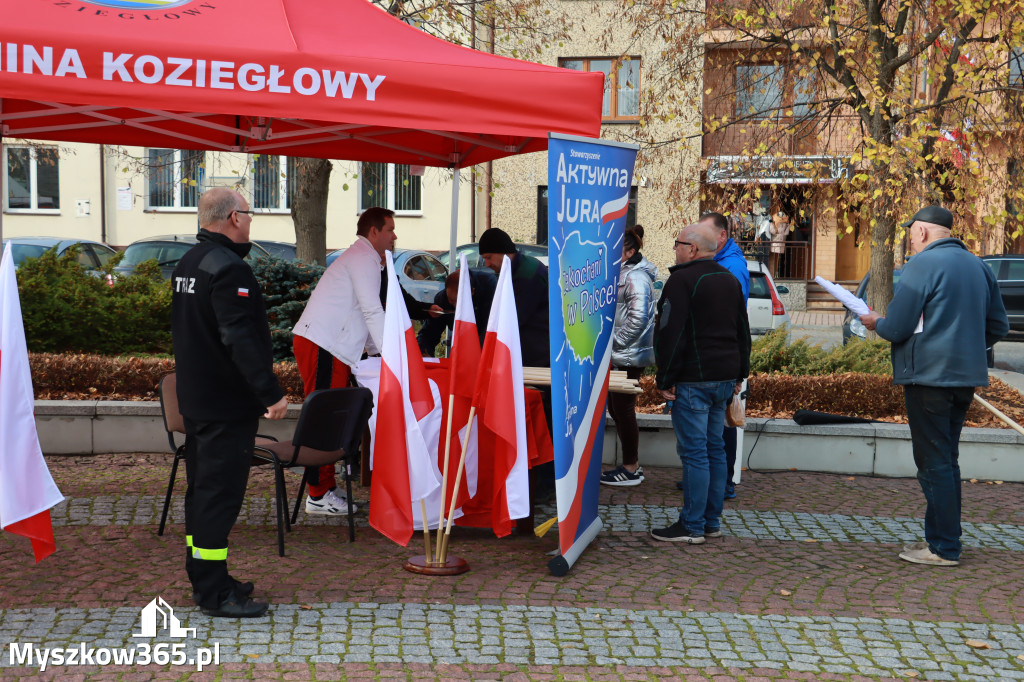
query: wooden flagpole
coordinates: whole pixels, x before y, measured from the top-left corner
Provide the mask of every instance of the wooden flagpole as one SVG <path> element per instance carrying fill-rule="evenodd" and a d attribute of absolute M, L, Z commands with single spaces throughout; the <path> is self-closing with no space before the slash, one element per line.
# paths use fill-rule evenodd
<path fill-rule="evenodd" d="M 446 430 L 446 435 L 444 454 L 444 466 L 442 484 L 442 492 L 439 513 L 439 520 L 437 532 L 437 541 L 435 547 L 436 553 L 434 557 L 434 562 L 441 563 L 441 557 L 440 553 L 441 547 L 442 526 L 444 525 L 444 514 L 446 503 L 447 484 L 452 430 L 454 397 L 454 394 L 450 394 L 448 404 L 448 416 Z M 457 493 L 457 488 L 453 493 L 453 498 Z"/>
<path fill-rule="evenodd" d="M 429 560 L 431 553 L 430 534 L 429 525 L 427 519 L 427 511 L 424 498 L 420 498 L 421 514 L 421 520 L 423 528 L 423 533 L 425 549 L 424 557 Z"/>
<path fill-rule="evenodd" d="M 1023 428 L 1009 417 L 987 401 L 979 396 L 978 394 L 974 394 L 974 399 L 1000 419 L 1018 432 L 1024 435 L 1024 428 Z"/>
<path fill-rule="evenodd" d="M 465 464 L 472 424 L 476 410 L 475 406 L 471 406 L 467 422 L 465 435 L 456 476 L 454 487 L 454 491 L 458 491 L 460 486 Z M 447 559 L 447 551 L 457 498 L 457 494 L 454 493 L 450 504 L 448 518 L 443 539 L 439 540 L 441 547 L 439 555 L 439 563 L 444 564 Z"/>

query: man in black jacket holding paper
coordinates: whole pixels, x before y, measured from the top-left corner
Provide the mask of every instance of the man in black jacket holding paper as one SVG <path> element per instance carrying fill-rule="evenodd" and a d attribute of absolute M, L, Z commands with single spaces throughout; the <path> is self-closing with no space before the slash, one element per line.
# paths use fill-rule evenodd
<path fill-rule="evenodd" d="M 205 614 L 218 617 L 256 617 L 265 614 L 269 604 L 249 598 L 254 584 L 233 580 L 227 569 L 228 536 L 240 510 L 245 492 L 259 417 L 282 419 L 288 404 L 272 368 L 273 353 L 266 313 L 258 282 L 244 258 L 250 250 L 249 233 L 253 214 L 243 196 L 227 188 L 213 188 L 202 195 L 198 204 L 199 242 L 182 257 L 172 274 L 172 329 L 177 377 L 177 395 L 187 434 L 186 465 L 188 484 L 185 499 L 187 557 L 186 570 L 193 586 L 194 598 Z"/>
<path fill-rule="evenodd" d="M 677 441 L 677 451 L 682 461 L 684 500 L 679 520 L 668 528 L 651 530 L 652 537 L 662 541 L 703 544 L 706 537 L 721 537 L 720 523 L 727 472 L 723 434 L 727 401 L 741 386 L 749 371 L 750 337 L 743 292 L 737 279 L 731 272 L 714 261 L 717 246 L 716 233 L 707 223 L 685 227 L 674 243 L 677 265 L 673 266 L 659 302 L 655 336 L 656 383 L 664 399 L 673 401 L 672 421 Z"/>

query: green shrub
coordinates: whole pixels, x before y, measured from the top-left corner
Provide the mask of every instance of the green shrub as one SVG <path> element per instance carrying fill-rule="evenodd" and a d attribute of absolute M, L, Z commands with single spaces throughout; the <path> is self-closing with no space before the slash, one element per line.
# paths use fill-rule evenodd
<path fill-rule="evenodd" d="M 276 362 L 294 359 L 292 345 L 292 330 L 302 313 L 314 287 L 326 268 L 319 265 L 288 261 L 276 258 L 256 258 L 252 264 L 252 269 L 261 287 L 267 311 Z"/>
<path fill-rule="evenodd" d="M 70 352 L 112 355 L 124 353 L 168 353 L 171 347 L 170 324 L 171 289 L 154 264 L 141 268 L 128 277 L 112 277 L 112 268 L 120 261 L 120 257 L 113 258 L 97 273 L 89 273 L 77 262 L 77 247 L 72 247 L 58 257 L 55 249 L 50 249 L 38 259 L 29 259 L 19 267 L 17 274 L 28 350 L 36 352 Z"/>
<path fill-rule="evenodd" d="M 866 341 L 857 339 L 844 346 L 840 345 L 828 350 L 802 339 L 789 343 L 787 325 L 773 331 L 754 342 L 751 352 L 751 373 L 778 373 L 792 375 L 820 375 L 853 372 L 886 375 L 891 375 L 890 344 L 883 340 Z"/>

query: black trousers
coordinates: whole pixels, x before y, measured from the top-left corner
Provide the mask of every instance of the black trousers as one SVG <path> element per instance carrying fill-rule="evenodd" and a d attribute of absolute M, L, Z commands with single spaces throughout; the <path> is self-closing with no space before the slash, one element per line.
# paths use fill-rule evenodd
<path fill-rule="evenodd" d="M 234 589 L 234 583 L 227 570 L 228 537 L 240 511 L 246 490 L 258 422 L 256 418 L 234 421 L 200 421 L 185 417 L 188 444 L 186 448 L 186 465 L 187 487 L 185 498 L 186 535 L 189 540 L 186 570 L 201 607 L 214 608 Z"/>

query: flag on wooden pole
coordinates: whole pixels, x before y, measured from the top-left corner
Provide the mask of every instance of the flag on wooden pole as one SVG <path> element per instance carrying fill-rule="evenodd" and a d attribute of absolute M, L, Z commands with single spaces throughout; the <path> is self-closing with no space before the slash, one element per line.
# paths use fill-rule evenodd
<path fill-rule="evenodd" d="M 395 272 L 391 252 L 385 252 L 385 258 L 389 280 L 381 359 L 373 456 L 373 470 L 369 516 L 370 525 L 394 541 L 405 546 L 413 534 L 413 504 L 427 497 L 440 486 L 434 461 L 437 455 L 431 453 L 417 422 L 433 411 L 434 403 L 423 362 Z"/>
<path fill-rule="evenodd" d="M 26 537 L 31 541 L 36 563 L 56 550 L 49 509 L 64 500 L 50 474 L 39 444 L 33 412 L 34 398 L 17 283 L 12 254 L 13 249 L 9 247 L 4 250 L 0 268 L 0 435 L 2 439 L 0 450 L 0 529 Z"/>
<path fill-rule="evenodd" d="M 503 261 L 487 326 L 472 403 L 477 410 L 479 427 L 493 435 L 493 448 L 489 463 L 490 490 L 484 489 L 483 462 L 481 462 L 481 487 L 476 496 L 487 495 L 491 506 L 491 525 L 498 538 L 510 534 L 513 520 L 529 516 L 528 458 L 525 423 L 525 402 L 517 310 L 512 286 L 511 263 L 506 255 Z"/>

